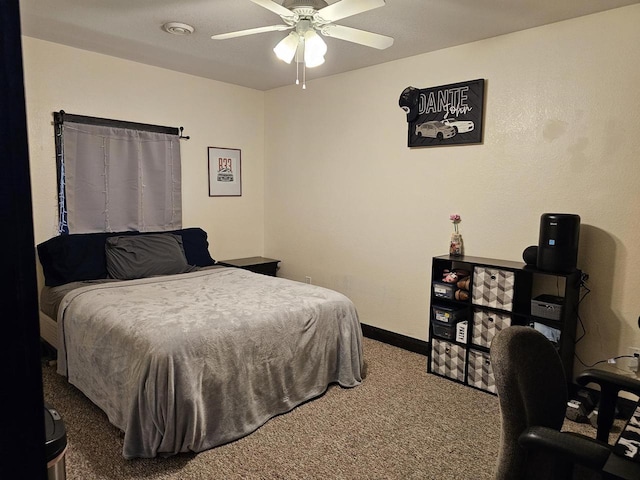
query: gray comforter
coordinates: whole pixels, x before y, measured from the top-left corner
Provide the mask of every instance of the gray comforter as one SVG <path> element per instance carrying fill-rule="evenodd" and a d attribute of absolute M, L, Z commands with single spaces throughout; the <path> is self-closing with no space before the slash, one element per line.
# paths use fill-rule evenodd
<path fill-rule="evenodd" d="M 199 452 L 239 438 L 255 430 L 271 418 L 323 393 L 331 382 L 350 388 L 361 383 L 362 335 L 355 307 L 349 299 L 334 291 L 285 279 L 265 276 L 234 268 L 223 268 L 170 276 L 93 285 L 73 290 L 64 297 L 58 312 L 59 340 L 58 371 L 106 413 L 111 423 L 124 431 L 124 458 L 164 456 L 190 451 Z"/>

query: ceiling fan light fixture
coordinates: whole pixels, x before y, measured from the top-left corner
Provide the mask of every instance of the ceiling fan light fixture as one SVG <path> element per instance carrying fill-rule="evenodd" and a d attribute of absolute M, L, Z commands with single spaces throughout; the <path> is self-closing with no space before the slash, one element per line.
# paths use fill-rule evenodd
<path fill-rule="evenodd" d="M 300 71 L 302 66 L 302 86 L 306 89 L 306 68 L 316 67 L 324 63 L 328 47 L 319 34 L 382 50 L 393 45 L 393 38 L 363 30 L 335 24 L 336 21 L 386 5 L 384 0 L 251 0 L 250 1 L 271 11 L 279 16 L 283 23 L 279 24 L 213 35 L 212 39 L 220 40 L 267 32 L 293 30 L 273 48 L 277 58 L 289 64 L 295 59 L 296 65 L 296 84 L 299 84 Z"/>
<path fill-rule="evenodd" d="M 296 53 L 300 39 L 299 35 L 295 32 L 291 32 L 289 35 L 279 42 L 273 50 L 277 57 L 281 60 L 289 64 L 291 63 Z"/>

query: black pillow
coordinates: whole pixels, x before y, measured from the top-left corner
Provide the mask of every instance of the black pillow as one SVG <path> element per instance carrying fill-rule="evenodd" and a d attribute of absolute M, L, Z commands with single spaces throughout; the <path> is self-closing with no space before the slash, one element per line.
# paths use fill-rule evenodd
<path fill-rule="evenodd" d="M 182 239 L 179 235 L 168 233 L 156 234 L 113 236 L 106 239 L 105 251 L 106 259 L 106 266 L 109 277 L 121 280 L 128 280 L 161 275 L 170 275 L 188 272 L 195 268 L 187 263 L 182 243 Z"/>
<path fill-rule="evenodd" d="M 211 258 L 208 248 L 207 234 L 203 229 L 195 227 L 167 232 L 157 232 L 143 233 L 134 231 L 122 232 L 77 234 L 59 235 L 37 245 L 38 255 L 43 268 L 46 286 L 56 286 L 75 281 L 100 279 L 108 277 L 106 265 L 105 248 L 106 239 L 113 236 L 157 234 L 155 233 L 172 233 L 180 235 L 183 241 L 183 247 L 188 264 L 202 267 L 215 264 L 215 260 Z"/>
<path fill-rule="evenodd" d="M 37 246 L 38 255 L 43 268 L 46 286 L 56 286 L 75 281 L 99 279 L 107 277 L 105 254 L 104 255 L 105 241 L 111 233 L 92 233 L 85 234 L 61 235 L 50 239 Z"/>
<path fill-rule="evenodd" d="M 174 231 L 169 233 L 179 234 L 182 238 L 184 250 L 186 256 L 187 262 L 191 265 L 202 267 L 213 265 L 216 263 L 209 253 L 209 244 L 207 238 L 207 234 L 203 229 L 196 227 L 192 227 Z"/>

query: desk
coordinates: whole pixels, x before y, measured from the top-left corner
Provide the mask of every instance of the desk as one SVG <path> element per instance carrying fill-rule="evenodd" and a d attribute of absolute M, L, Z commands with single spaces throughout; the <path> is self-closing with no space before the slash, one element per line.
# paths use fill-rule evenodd
<path fill-rule="evenodd" d="M 603 469 L 604 478 L 611 480 L 636 480 L 640 479 L 640 463 L 629 460 L 614 453 L 612 453 L 609 457 Z"/>
<path fill-rule="evenodd" d="M 576 380 L 579 385 L 585 386 L 589 383 L 594 383 L 600 385 L 600 397 L 598 409 L 597 428 L 597 433 L 596 437 L 599 441 L 608 443 L 612 425 L 614 420 L 616 405 L 621 398 L 621 392 L 632 395 L 636 398 L 640 396 L 640 385 L 636 372 L 626 372 L 618 368 L 614 371 L 608 368 L 600 368 L 594 369 L 589 368 L 577 376 Z M 636 400 L 632 400 L 630 420 L 626 423 L 615 443 L 602 469 L 603 477 L 609 479 L 640 480 L 640 403 Z"/>
<path fill-rule="evenodd" d="M 613 452 L 609 457 L 603 469 L 606 478 L 611 479 L 636 480 L 640 479 L 640 405 L 638 405 L 617 440 L 613 448 Z M 635 451 L 635 459 L 628 458 L 624 453 L 628 450 L 622 443 L 633 444 L 632 451 Z"/>

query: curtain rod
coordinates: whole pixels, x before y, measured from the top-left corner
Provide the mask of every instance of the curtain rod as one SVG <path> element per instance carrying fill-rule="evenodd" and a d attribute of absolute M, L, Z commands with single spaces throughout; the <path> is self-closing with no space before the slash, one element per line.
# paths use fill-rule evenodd
<path fill-rule="evenodd" d="M 67 113 L 62 110 L 58 112 L 53 112 L 55 125 L 62 125 L 65 121 L 69 122 L 100 126 L 131 129 L 173 135 L 179 135 L 179 138 L 188 140 L 191 137 L 182 135 L 183 127 L 170 127 L 133 122 L 110 119 L 72 114 Z"/>

